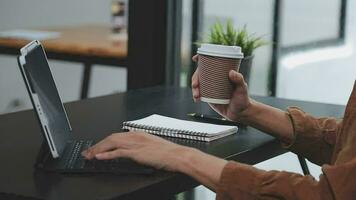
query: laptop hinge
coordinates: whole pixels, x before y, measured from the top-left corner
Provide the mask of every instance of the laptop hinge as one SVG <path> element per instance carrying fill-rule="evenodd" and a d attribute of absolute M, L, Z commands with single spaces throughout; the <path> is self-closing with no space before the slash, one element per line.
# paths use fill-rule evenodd
<path fill-rule="evenodd" d="M 50 150 L 46 141 L 44 140 L 42 140 L 42 143 L 38 153 L 36 159 L 35 167 L 38 168 L 44 168 L 44 164 L 49 157 L 51 156 L 49 152 L 50 152 Z"/>

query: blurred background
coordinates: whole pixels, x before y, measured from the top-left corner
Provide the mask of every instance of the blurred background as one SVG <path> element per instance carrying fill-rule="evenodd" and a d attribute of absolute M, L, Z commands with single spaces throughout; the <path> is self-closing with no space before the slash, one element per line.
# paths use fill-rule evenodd
<path fill-rule="evenodd" d="M 168 0 L 151 1 L 122 1 L 127 5 L 125 13 L 126 14 L 128 35 L 122 38 L 128 38 L 127 61 L 113 66 L 99 62 L 92 65 L 86 98 L 126 91 L 132 89 L 157 85 L 171 85 L 179 87 L 189 87 L 191 74 L 195 69 L 195 64 L 191 62 L 191 57 L 196 51 L 196 42 L 203 40 L 212 24 L 219 20 L 224 22 L 231 18 L 234 25 L 239 28 L 246 26 L 249 32 L 261 36 L 269 43 L 254 52 L 249 84 L 250 93 L 254 95 L 270 95 L 279 97 L 345 105 L 356 77 L 356 20 L 355 15 L 356 1 L 350 0 L 240 0 L 184 0 L 180 1 Z M 60 27 L 72 28 L 90 25 L 97 25 L 108 27 L 108 33 L 113 25 L 112 3 L 118 1 L 104 0 L 63 0 L 59 1 L 55 0 L 1 0 L 0 5 L 0 32 L 17 29 L 48 29 Z M 9 54 L 0 41 L 0 89 L 0 114 L 32 108 L 14 56 Z M 82 99 L 83 81 L 86 72 L 83 63 L 54 58 L 49 61 L 62 98 L 66 102 Z M 295 155 L 290 152 L 279 157 L 256 165 L 261 168 L 293 171 L 302 173 Z M 215 198 L 214 194 L 199 186 L 195 195 L 202 199 Z M 321 169 L 310 164 L 313 175 L 317 178 Z M 140 78 L 146 70 L 151 70 L 152 78 Z M 154 58 L 153 62 L 145 62 L 146 55 Z M 141 7 L 148 2 L 153 6 L 146 9 Z M 100 41 L 92 40 L 92 44 L 100 46 Z M 131 65 L 136 67 L 133 73 L 129 72 Z M 165 56 L 156 56 L 156 51 Z M 148 24 L 144 24 L 147 17 Z M 158 52 L 153 48 L 159 48 Z"/>

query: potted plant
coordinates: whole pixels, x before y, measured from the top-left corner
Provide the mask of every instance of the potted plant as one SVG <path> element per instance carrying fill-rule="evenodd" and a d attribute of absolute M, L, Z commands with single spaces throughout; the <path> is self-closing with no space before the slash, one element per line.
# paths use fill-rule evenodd
<path fill-rule="evenodd" d="M 208 37 L 204 43 L 208 43 L 213 44 L 231 46 L 240 46 L 244 55 L 244 57 L 241 63 L 239 72 L 243 74 L 246 82 L 248 83 L 250 75 L 250 72 L 254 55 L 253 54 L 255 49 L 262 46 L 267 44 L 267 42 L 263 40 L 261 36 L 255 36 L 255 34 L 249 34 L 247 30 L 246 25 L 241 29 L 236 29 L 233 25 L 232 20 L 228 20 L 225 25 L 219 21 L 212 25 Z"/>

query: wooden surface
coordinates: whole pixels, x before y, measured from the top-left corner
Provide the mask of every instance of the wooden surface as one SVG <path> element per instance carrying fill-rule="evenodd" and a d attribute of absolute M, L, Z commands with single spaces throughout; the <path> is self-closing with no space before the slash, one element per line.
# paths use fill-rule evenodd
<path fill-rule="evenodd" d="M 151 175 L 123 175 L 101 174 L 75 175 L 65 175 L 44 172 L 33 167 L 42 142 L 42 136 L 34 112 L 30 110 L 0 116 L 0 131 L 1 135 L 0 144 L 0 199 L 50 199 L 54 200 L 71 199 L 153 199 L 169 199 L 174 194 L 191 189 L 199 184 L 191 178 L 182 174 L 159 171 Z M 157 87 L 147 89 L 133 90 L 123 93 L 65 104 L 73 129 L 73 137 L 78 138 L 99 140 L 113 132 L 119 132 L 124 121 L 137 119 L 155 113 L 187 120 L 187 113 L 200 112 L 213 115 L 213 112 L 206 103 L 195 104 L 192 99 L 190 88 L 167 88 Z M 221 158 L 238 161 L 249 164 L 255 164 L 285 152 L 280 146 L 279 142 L 273 138 L 251 127 L 240 126 L 237 134 L 232 135 L 209 143 L 169 138 L 174 142 L 199 149 L 204 152 Z M 344 106 L 288 100 L 270 97 L 262 97 L 254 96 L 257 100 L 278 108 L 284 109 L 292 105 L 298 106 L 310 113 L 317 116 L 326 116 L 343 117 Z"/>
<path fill-rule="evenodd" d="M 41 41 L 45 48 L 47 52 L 51 52 L 74 55 L 89 56 L 105 57 L 114 58 L 127 58 L 127 39 L 124 38 L 118 41 L 112 41 L 111 28 L 109 25 L 80 25 L 82 26 L 68 27 L 61 27 L 38 29 L 32 29 L 35 30 L 54 31 L 62 33 L 60 37 L 56 39 L 52 39 Z M 12 48 L 19 49 L 30 41 L 27 40 L 11 39 L 5 38 L 0 38 L 0 47 Z"/>

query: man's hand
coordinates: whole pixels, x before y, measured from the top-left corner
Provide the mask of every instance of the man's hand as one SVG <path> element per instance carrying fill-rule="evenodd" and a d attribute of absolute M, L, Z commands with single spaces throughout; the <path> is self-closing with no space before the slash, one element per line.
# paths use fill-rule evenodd
<path fill-rule="evenodd" d="M 243 78 L 242 74 L 239 73 L 233 70 L 231 70 L 228 75 L 230 80 L 234 86 L 234 90 L 231 99 L 230 103 L 228 105 L 220 104 L 209 104 L 216 112 L 228 119 L 234 121 L 239 121 L 239 117 L 251 104 L 251 102 L 248 93 L 248 88 L 246 83 Z M 200 91 L 200 87 L 199 74 L 200 72 L 198 67 L 192 77 L 192 88 L 193 98 L 195 102 L 199 101 L 201 96 Z M 197 55 L 192 58 L 195 63 L 198 59 Z"/>
<path fill-rule="evenodd" d="M 204 153 L 196 149 L 183 146 L 176 144 L 156 136 L 141 132 L 129 132 L 127 133 L 117 133 L 111 135 L 82 153 L 87 159 L 91 159 L 95 158 L 99 160 L 104 160 L 122 157 L 131 159 L 139 163 L 161 169 L 184 173 L 194 178 L 206 186 L 213 190 L 216 190 L 222 171 L 227 162 L 227 161 Z"/>
<path fill-rule="evenodd" d="M 179 160 L 189 148 L 168 141 L 156 136 L 141 132 L 129 132 L 127 133 L 119 133 L 113 134 L 109 136 L 103 140 L 82 153 L 87 159 L 91 159 L 95 158 L 99 160 L 104 160 L 117 158 L 121 157 L 125 158 L 129 158 L 139 163 L 146 165 L 151 166 L 158 169 L 163 169 L 171 171 L 177 171 L 180 165 Z"/>

